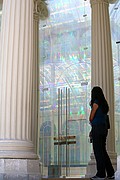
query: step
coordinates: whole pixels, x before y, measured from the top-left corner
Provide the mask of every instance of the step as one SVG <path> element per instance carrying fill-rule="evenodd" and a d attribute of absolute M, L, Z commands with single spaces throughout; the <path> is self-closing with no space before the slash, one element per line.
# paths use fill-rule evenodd
<path fill-rule="evenodd" d="M 42 178 L 42 180 L 90 180 L 90 178 L 78 178 L 74 177 L 76 178 L 72 177 L 70 178 L 66 177 L 68 178 Z"/>

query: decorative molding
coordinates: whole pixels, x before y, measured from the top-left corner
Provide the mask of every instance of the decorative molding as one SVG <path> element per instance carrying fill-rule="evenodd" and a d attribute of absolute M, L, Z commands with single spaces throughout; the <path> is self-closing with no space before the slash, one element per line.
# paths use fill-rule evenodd
<path fill-rule="evenodd" d="M 90 3 L 93 4 L 97 4 L 102 3 L 109 4 L 109 0 L 90 0 Z"/>
<path fill-rule="evenodd" d="M 117 0 L 109 0 L 110 5 L 111 4 L 114 4 Z"/>
<path fill-rule="evenodd" d="M 49 17 L 49 13 L 47 5 L 48 4 L 44 1 L 46 0 L 34 0 L 34 14 L 40 18 L 38 19 L 44 20 L 48 18 Z"/>
<path fill-rule="evenodd" d="M 90 0 L 91 5 L 92 4 L 102 3 L 106 3 L 109 4 L 107 3 L 113 4 L 118 0 Z"/>

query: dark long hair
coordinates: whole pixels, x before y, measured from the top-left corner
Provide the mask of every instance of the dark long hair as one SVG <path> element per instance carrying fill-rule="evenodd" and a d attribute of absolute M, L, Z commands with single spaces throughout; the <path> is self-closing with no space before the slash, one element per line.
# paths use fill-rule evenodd
<path fill-rule="evenodd" d="M 109 107 L 107 102 L 105 98 L 102 90 L 99 86 L 95 86 L 95 88 L 94 86 L 91 92 L 91 97 L 90 106 L 92 107 L 95 100 L 99 101 L 98 102 L 98 104 L 101 108 L 103 112 L 103 113 L 107 114 L 109 110 Z"/>

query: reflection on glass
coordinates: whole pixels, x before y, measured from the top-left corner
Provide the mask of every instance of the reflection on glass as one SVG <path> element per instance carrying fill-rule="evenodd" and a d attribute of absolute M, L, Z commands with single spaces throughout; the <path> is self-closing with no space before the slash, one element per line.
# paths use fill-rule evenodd
<path fill-rule="evenodd" d="M 91 55 L 90 51 L 91 47 L 90 38 L 91 29 L 90 24 L 90 5 L 88 1 L 65 0 L 63 1 L 50 1 L 49 6 L 51 14 L 48 20 L 40 23 L 40 64 L 40 112 L 42 121 L 40 127 L 40 156 L 41 156 L 44 168 L 43 170 L 43 174 L 47 174 L 45 169 L 51 165 L 58 165 L 58 146 L 54 144 L 54 137 L 58 137 L 58 88 L 62 89 L 63 94 L 62 99 L 62 129 L 61 136 L 66 136 L 66 98 L 65 93 L 66 87 L 70 89 L 70 114 L 67 125 L 68 125 L 68 135 L 76 137 L 76 144 L 69 144 L 69 167 L 78 167 L 87 165 L 90 157 L 91 150 L 91 146 L 88 142 L 88 133 L 90 129 L 88 122 L 89 109 L 90 93 L 90 83 L 91 61 L 90 57 Z M 65 145 L 61 145 L 61 155 L 62 171 L 62 175 L 65 175 L 66 157 L 66 149 Z"/>
<path fill-rule="evenodd" d="M 118 155 L 120 155 L 120 132 L 119 134 L 120 126 L 120 20 L 119 22 L 120 14 L 120 1 L 117 1 L 116 3 L 110 6 L 110 12 L 111 24 L 112 40 L 113 56 L 114 75 L 114 82 L 115 98 L 115 125 L 116 141 L 116 150 Z"/>
<path fill-rule="evenodd" d="M 70 168 L 75 167 L 79 167 L 87 165 L 90 158 L 91 146 L 88 142 L 88 133 L 90 129 L 88 122 L 89 113 L 90 109 L 89 109 L 91 78 L 91 13 L 90 2 L 82 0 L 81 1 L 75 0 L 64 0 L 59 1 L 51 0 L 48 3 L 50 11 L 50 17 L 45 21 L 40 22 L 40 113 L 41 117 L 40 132 L 40 155 L 42 158 L 43 165 L 44 167 L 43 174 L 47 174 L 45 167 L 49 167 L 51 165 L 58 165 L 58 146 L 54 146 L 54 139 L 58 134 L 58 88 L 62 89 L 63 94 L 62 101 L 62 135 L 65 135 L 66 124 L 65 119 L 65 110 L 66 106 L 65 101 L 65 91 L 66 87 L 70 89 L 70 116 L 68 122 L 69 135 L 72 135 L 76 137 L 76 144 L 69 145 L 69 164 Z M 119 18 L 120 14 L 118 10 L 120 6 L 120 1 L 118 1 L 110 6 L 111 29 L 112 35 L 113 55 L 115 90 L 115 111 L 115 119 L 119 125 L 119 121 L 120 102 L 118 96 L 120 93 L 120 85 L 119 48 L 117 43 L 116 45 L 116 41 L 120 40 L 120 27 Z M 61 152 L 62 170 L 66 164 L 65 145 L 61 145 Z M 120 147 L 117 142 L 117 150 L 120 155 Z M 61 175 L 65 175 L 64 170 Z M 117 133 L 117 141 L 119 139 Z M 70 172 L 72 176 L 73 172 Z"/>

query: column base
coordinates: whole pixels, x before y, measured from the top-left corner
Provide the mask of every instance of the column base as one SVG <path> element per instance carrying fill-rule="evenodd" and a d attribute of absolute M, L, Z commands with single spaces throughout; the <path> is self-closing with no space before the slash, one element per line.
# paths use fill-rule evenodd
<path fill-rule="evenodd" d="M 41 174 L 40 175 L 39 164 L 39 160 L 20 159 L 0 159 L 0 180 L 40 180 Z"/>
<path fill-rule="evenodd" d="M 91 177 L 95 175 L 97 170 L 96 169 L 96 161 L 94 156 L 94 152 L 93 154 L 92 152 L 90 157 L 91 159 L 88 163 L 88 165 L 86 169 L 86 173 L 85 177 L 87 178 Z M 109 153 L 109 156 L 110 158 L 115 171 L 117 170 L 117 154 L 115 153 Z"/>
<path fill-rule="evenodd" d="M 85 177 L 88 178 L 94 176 L 96 173 L 96 161 L 94 155 L 94 153 L 91 153 L 90 159 L 91 159 L 88 163 L 86 170 L 86 174 Z"/>
<path fill-rule="evenodd" d="M 21 175 L 7 174 L 0 174 L 0 180 L 40 180 L 40 177 L 36 175 Z"/>
<path fill-rule="evenodd" d="M 38 159 L 38 157 L 36 153 L 35 152 L 34 146 L 32 142 L 31 141 L 19 140 L 0 140 L 0 158 L 3 159 L 1 158 L 8 159 Z"/>

